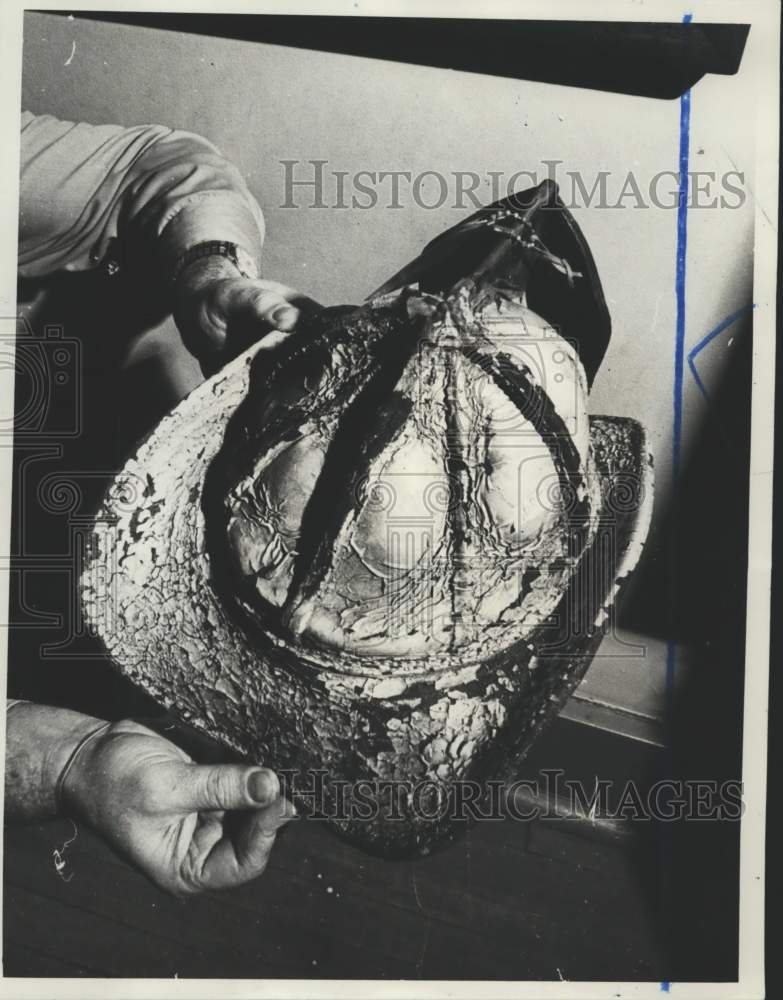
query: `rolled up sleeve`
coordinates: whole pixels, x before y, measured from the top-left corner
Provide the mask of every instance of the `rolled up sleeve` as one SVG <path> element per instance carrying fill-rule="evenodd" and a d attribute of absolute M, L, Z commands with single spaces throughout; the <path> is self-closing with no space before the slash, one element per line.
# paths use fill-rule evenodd
<path fill-rule="evenodd" d="M 68 122 L 27 112 L 22 115 L 20 188 L 19 273 L 25 277 L 39 277 L 61 270 L 84 270 L 98 266 L 109 254 L 119 250 L 120 259 L 140 258 L 146 269 L 151 265 L 163 281 L 168 280 L 180 255 L 189 247 L 208 240 L 225 240 L 238 244 L 260 262 L 264 233 L 263 215 L 239 171 L 207 140 L 194 134 L 153 124 L 129 128 Z"/>

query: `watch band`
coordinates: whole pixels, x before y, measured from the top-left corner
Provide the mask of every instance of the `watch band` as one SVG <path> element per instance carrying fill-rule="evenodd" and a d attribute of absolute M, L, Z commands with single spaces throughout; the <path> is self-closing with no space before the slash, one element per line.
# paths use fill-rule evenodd
<path fill-rule="evenodd" d="M 257 264 L 253 257 L 236 244 L 228 241 L 214 240 L 199 243 L 189 248 L 180 255 L 174 268 L 171 282 L 175 284 L 182 272 L 192 263 L 198 260 L 212 256 L 220 256 L 228 259 L 242 276 L 249 278 L 258 278 L 260 274 Z"/>

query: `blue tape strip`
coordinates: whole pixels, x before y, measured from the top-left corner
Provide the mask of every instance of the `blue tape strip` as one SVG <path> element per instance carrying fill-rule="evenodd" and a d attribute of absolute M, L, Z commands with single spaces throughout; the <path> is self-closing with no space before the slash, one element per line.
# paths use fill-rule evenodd
<path fill-rule="evenodd" d="M 685 330 L 687 233 L 689 145 L 691 95 L 689 89 L 680 97 L 679 177 L 677 211 L 677 234 L 675 280 L 676 312 L 676 324 L 673 393 L 672 485 L 672 489 L 675 500 L 679 484 L 682 432 L 682 402 Z M 676 655 L 676 643 L 670 639 L 667 643 L 667 650 L 665 684 L 666 714 L 670 717 Z M 686 13 L 683 18 L 684 25 L 692 22 L 692 13 Z"/>

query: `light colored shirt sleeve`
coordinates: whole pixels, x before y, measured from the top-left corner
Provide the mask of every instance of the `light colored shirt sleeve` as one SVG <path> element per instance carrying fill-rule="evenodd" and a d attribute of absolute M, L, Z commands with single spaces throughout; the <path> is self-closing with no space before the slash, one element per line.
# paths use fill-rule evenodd
<path fill-rule="evenodd" d="M 208 141 L 191 133 L 155 125 L 129 127 L 74 123 L 24 112 L 22 116 L 20 189 L 19 272 L 23 277 L 40 277 L 62 269 L 80 271 L 98 266 L 113 246 L 119 249 L 119 260 L 141 254 L 146 268 L 151 264 L 164 281 L 168 281 L 181 254 L 192 245 L 213 239 L 236 243 L 259 261 L 264 237 L 263 215 L 239 171 Z"/>

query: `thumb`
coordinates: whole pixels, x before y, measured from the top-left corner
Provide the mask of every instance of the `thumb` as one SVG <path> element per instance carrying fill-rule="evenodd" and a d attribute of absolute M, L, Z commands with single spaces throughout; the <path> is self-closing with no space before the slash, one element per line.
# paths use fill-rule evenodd
<path fill-rule="evenodd" d="M 237 322 L 255 326 L 256 338 L 259 334 L 258 323 L 284 331 L 293 329 L 302 312 L 311 312 L 319 308 L 316 302 L 288 285 L 266 279 L 245 279 L 223 283 L 217 287 L 213 307 L 213 317 L 220 317 L 224 327 Z"/>
<path fill-rule="evenodd" d="M 196 330 L 190 329 L 185 322 L 179 326 L 186 345 L 200 360 L 205 374 L 211 375 L 226 362 L 263 337 L 266 347 L 276 346 L 283 337 L 294 329 L 302 314 L 311 313 L 320 308 L 318 303 L 289 286 L 265 279 L 233 279 L 215 283 L 202 300 Z"/>
<path fill-rule="evenodd" d="M 175 810 L 187 812 L 245 809 L 258 809 L 275 801 L 280 795 L 279 781 L 275 772 L 267 768 L 232 764 L 209 765 L 181 764 L 171 797 L 171 805 Z"/>

